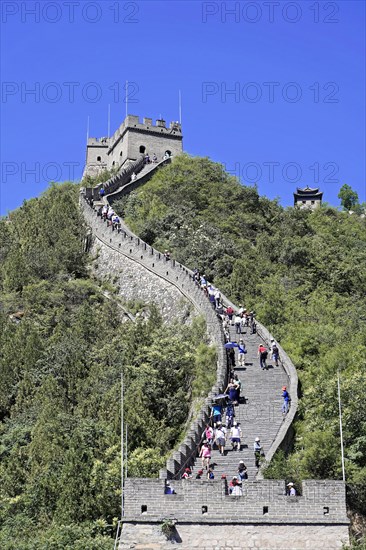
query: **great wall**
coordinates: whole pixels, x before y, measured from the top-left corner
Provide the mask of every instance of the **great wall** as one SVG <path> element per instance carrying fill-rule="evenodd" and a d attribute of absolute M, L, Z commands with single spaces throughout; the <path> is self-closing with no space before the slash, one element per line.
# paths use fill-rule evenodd
<path fill-rule="evenodd" d="M 298 379 L 295 367 L 283 349 L 279 346 L 281 362 L 277 368 L 273 364 L 266 372 L 259 369 L 256 353 L 259 342 L 270 343 L 271 333 L 258 322 L 256 335 L 243 334 L 248 351 L 244 368 L 236 369 L 243 384 L 245 400 L 237 407 L 236 416 L 243 428 L 243 448 L 241 452 L 228 451 L 223 457 L 216 450 L 212 456 L 216 475 L 214 480 L 180 479 L 184 469 L 190 465 L 197 471 L 196 463 L 203 432 L 209 418 L 213 397 L 225 390 L 228 380 L 228 369 L 222 322 L 204 293 L 193 281 L 193 272 L 173 259 L 167 261 L 161 253 L 134 235 L 122 221 L 120 231 L 112 231 L 97 213 L 100 204 L 99 185 L 82 191 L 80 203 L 86 222 L 91 230 L 91 242 L 102 251 L 104 260 L 110 258 L 116 273 L 121 265 L 121 285 L 127 271 L 122 266 L 134 266 L 138 273 L 159 289 L 169 287 L 183 298 L 205 319 L 209 338 L 217 347 L 217 378 L 200 411 L 192 423 L 183 442 L 172 453 L 158 479 L 144 479 L 128 478 L 124 480 L 124 511 L 114 549 L 125 550 L 130 547 L 141 550 L 170 548 L 174 544 L 185 550 L 196 548 L 210 550 L 229 549 L 233 550 L 250 549 L 296 550 L 311 549 L 336 550 L 349 541 L 344 482 L 334 480 L 304 480 L 298 497 L 286 496 L 286 480 L 266 480 L 254 464 L 253 441 L 256 436 L 260 436 L 267 464 L 278 448 L 289 449 L 292 437 L 292 424 L 298 407 Z M 109 204 L 143 184 L 164 165 L 171 162 L 170 158 L 152 165 L 144 163 L 144 154 L 135 153 L 135 157 L 128 161 L 115 176 L 103 184 L 106 194 L 102 201 Z M 234 497 L 228 494 L 227 480 L 221 479 L 221 474 L 234 475 L 240 458 L 248 465 L 249 479 L 243 483 L 243 496 Z M 281 411 L 280 389 L 283 384 L 287 385 L 292 399 L 289 413 L 284 418 Z M 227 297 L 222 295 L 223 304 L 238 309 Z M 175 494 L 165 494 L 168 480 L 175 490 Z M 132 288 L 136 298 L 141 296 L 141 284 Z M 131 182 L 132 172 L 138 176 Z"/>

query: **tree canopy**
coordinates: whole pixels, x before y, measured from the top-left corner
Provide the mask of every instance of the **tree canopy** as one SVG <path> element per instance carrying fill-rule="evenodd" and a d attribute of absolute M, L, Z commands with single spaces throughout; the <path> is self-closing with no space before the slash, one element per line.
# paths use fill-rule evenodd
<path fill-rule="evenodd" d="M 126 322 L 116 303 L 117 293 L 107 300 L 104 296 L 102 283 L 94 279 L 89 268 L 91 259 L 85 251 L 85 226 L 78 207 L 78 186 L 70 184 L 52 186 L 40 199 L 32 199 L 0 223 L 1 247 L 0 384 L 0 496 L 0 547 L 6 549 L 20 547 L 25 550 L 77 548 L 83 550 L 111 548 L 116 519 L 120 514 L 120 379 L 123 372 L 125 390 L 124 403 L 125 422 L 128 426 L 128 461 L 130 476 L 156 476 L 166 460 L 167 455 L 182 438 L 195 403 L 206 395 L 216 378 L 216 350 L 206 342 L 205 323 L 198 316 L 190 326 L 164 325 L 154 304 L 144 304 L 150 310 L 147 321 L 141 316 L 134 322 Z"/>

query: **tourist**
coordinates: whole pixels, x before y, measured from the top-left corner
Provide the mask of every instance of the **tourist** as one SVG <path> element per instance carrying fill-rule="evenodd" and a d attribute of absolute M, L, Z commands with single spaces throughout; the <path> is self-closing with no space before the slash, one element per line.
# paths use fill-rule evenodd
<path fill-rule="evenodd" d="M 212 304 L 214 308 L 216 307 L 215 294 L 215 288 L 211 285 L 209 285 L 208 288 L 208 295 L 210 303 Z"/>
<path fill-rule="evenodd" d="M 218 448 L 221 455 L 224 455 L 225 450 L 226 438 L 226 428 L 222 426 L 222 422 L 219 422 L 215 431 L 215 442 Z"/>
<path fill-rule="evenodd" d="M 176 494 L 175 489 L 171 486 L 169 481 L 166 481 L 165 490 L 165 494 Z"/>
<path fill-rule="evenodd" d="M 221 405 L 217 403 L 213 403 L 211 410 L 211 416 L 213 420 L 213 422 L 217 424 L 222 421 L 222 407 Z"/>
<path fill-rule="evenodd" d="M 270 345 L 271 356 L 273 361 L 274 361 L 276 366 L 278 366 L 279 362 L 279 351 L 278 346 L 274 339 L 272 337 Z"/>
<path fill-rule="evenodd" d="M 249 479 L 248 478 L 247 468 L 243 460 L 242 459 L 239 463 L 238 468 L 238 472 L 239 478 L 241 481 Z"/>
<path fill-rule="evenodd" d="M 194 479 L 201 479 L 202 476 L 204 472 L 201 468 L 200 471 L 199 469 L 196 475 L 196 478 Z"/>
<path fill-rule="evenodd" d="M 242 483 L 238 478 L 237 476 L 234 476 L 231 481 L 229 485 L 229 494 L 232 496 L 242 496 Z"/>
<path fill-rule="evenodd" d="M 228 404 L 227 403 L 226 414 L 226 428 L 229 429 L 233 426 L 235 414 L 234 406 L 230 400 Z"/>
<path fill-rule="evenodd" d="M 199 456 L 201 457 L 202 461 L 202 468 L 208 470 L 209 465 L 211 457 L 211 447 L 206 440 L 204 442 L 201 448 L 200 454 Z"/>
<path fill-rule="evenodd" d="M 190 467 L 187 467 L 182 475 L 182 479 L 185 479 L 192 478 L 192 471 Z"/>
<path fill-rule="evenodd" d="M 154 152 L 153 157 L 153 163 L 157 163 L 158 161 L 156 154 Z"/>
<path fill-rule="evenodd" d="M 229 319 L 230 323 L 231 323 L 233 317 L 234 311 L 232 307 L 230 306 L 228 306 L 226 310 L 226 313 Z"/>
<path fill-rule="evenodd" d="M 101 187 L 99 191 L 99 196 L 101 201 L 105 195 L 105 191 L 104 187 Z"/>
<path fill-rule="evenodd" d="M 242 317 L 242 327 L 248 327 L 249 325 L 249 319 L 248 315 L 246 311 L 244 311 Z"/>
<path fill-rule="evenodd" d="M 266 369 L 266 362 L 268 354 L 268 351 L 266 347 L 262 344 L 260 344 L 258 348 L 258 355 L 260 363 L 260 367 L 262 370 Z"/>
<path fill-rule="evenodd" d="M 236 385 L 237 391 L 238 402 L 240 401 L 240 397 L 242 384 L 240 379 L 239 379 L 237 374 L 234 374 L 234 376 L 233 380 L 235 385 Z"/>
<path fill-rule="evenodd" d="M 230 402 L 231 401 L 232 401 L 234 405 L 238 405 L 238 396 L 239 398 L 238 390 L 238 386 L 234 381 L 232 377 L 225 391 L 225 393 L 229 395 Z"/>
<path fill-rule="evenodd" d="M 256 332 L 256 327 L 255 316 L 253 311 L 251 311 L 249 315 L 249 324 L 251 328 L 251 334 L 255 334 Z"/>
<path fill-rule="evenodd" d="M 241 438 L 242 432 L 240 426 L 237 422 L 234 422 L 233 426 L 231 429 L 230 434 L 232 446 L 232 450 L 235 450 L 240 451 L 241 449 Z"/>
<path fill-rule="evenodd" d="M 283 386 L 282 389 L 283 404 L 282 405 L 282 414 L 285 416 L 287 414 L 289 407 L 290 397 L 286 386 Z"/>
<path fill-rule="evenodd" d="M 210 445 L 212 445 L 214 432 L 213 433 L 213 428 L 209 425 L 207 423 L 206 428 L 204 434 L 205 432 L 205 438 Z"/>
<path fill-rule="evenodd" d="M 236 314 L 234 318 L 234 323 L 236 331 L 236 334 L 241 334 L 241 326 L 242 320 L 239 314 Z"/>
<path fill-rule="evenodd" d="M 245 354 L 247 353 L 243 339 L 240 339 L 238 346 L 238 362 L 239 366 L 244 367 L 245 365 Z"/>
<path fill-rule="evenodd" d="M 259 464 L 260 458 L 262 452 L 262 448 L 259 437 L 256 437 L 255 439 L 254 446 L 255 464 L 256 467 L 259 468 Z"/>
<path fill-rule="evenodd" d="M 235 367 L 235 353 L 234 348 L 229 348 L 228 350 L 227 348 L 228 363 L 230 368 L 234 369 Z M 229 334 L 229 341 L 230 339 L 230 332 Z"/>
<path fill-rule="evenodd" d="M 137 178 L 137 176 L 135 172 L 133 172 L 131 176 L 131 181 L 135 181 Z"/>
<path fill-rule="evenodd" d="M 216 308 L 219 309 L 220 305 L 221 295 L 220 291 L 217 289 L 216 288 L 214 295 L 216 304 Z"/>
<path fill-rule="evenodd" d="M 214 472 L 212 466 L 210 466 L 207 472 L 207 479 L 212 480 L 213 480 L 215 476 L 214 477 Z"/>
<path fill-rule="evenodd" d="M 293 482 L 289 482 L 287 485 L 287 495 L 290 496 L 296 496 L 297 493 Z"/>
<path fill-rule="evenodd" d="M 120 217 L 115 214 L 114 214 L 111 219 L 112 225 L 112 230 L 114 231 L 115 229 L 118 230 L 120 229 Z"/>
<path fill-rule="evenodd" d="M 170 252 L 167 250 L 165 250 L 163 254 L 164 257 L 166 261 L 169 261 L 170 259 Z"/>

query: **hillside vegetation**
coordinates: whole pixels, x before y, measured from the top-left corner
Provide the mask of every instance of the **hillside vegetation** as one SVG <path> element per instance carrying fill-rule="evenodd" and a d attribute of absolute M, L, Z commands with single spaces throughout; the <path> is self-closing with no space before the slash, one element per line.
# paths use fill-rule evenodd
<path fill-rule="evenodd" d="M 207 393 L 215 379 L 217 353 L 205 343 L 205 325 L 198 317 L 191 326 L 164 325 L 152 303 L 148 321 L 124 322 L 114 301 L 104 298 L 102 284 L 88 275 L 90 259 L 84 250 L 85 226 L 78 207 L 78 186 L 71 184 L 51 187 L 40 199 L 32 199 L 0 222 L 0 282 L 1 286 L 0 341 L 0 547 L 4 550 L 76 550 L 111 549 L 116 518 L 120 516 L 120 378 L 123 371 L 125 391 L 124 406 L 125 422 L 128 426 L 128 468 L 130 476 L 153 477 L 164 464 L 167 454 L 183 436 L 193 399 Z"/>
<path fill-rule="evenodd" d="M 149 183 L 116 204 L 130 227 L 145 240 L 159 249 L 169 249 L 176 259 L 192 268 L 197 267 L 236 303 L 255 310 L 260 321 L 270 329 L 291 357 L 299 372 L 301 398 L 293 452 L 286 457 L 279 453 L 267 471 L 267 477 L 292 478 L 296 481 L 306 478 L 342 478 L 337 391 L 337 372 L 340 370 L 347 482 L 349 486 L 349 502 L 353 510 L 366 513 L 366 409 L 365 405 L 366 383 L 366 219 L 324 206 L 313 212 L 291 208 L 283 209 L 278 203 L 259 196 L 255 187 L 242 187 L 237 180 L 224 172 L 222 166 L 203 158 L 193 158 L 183 155 L 155 175 Z"/>

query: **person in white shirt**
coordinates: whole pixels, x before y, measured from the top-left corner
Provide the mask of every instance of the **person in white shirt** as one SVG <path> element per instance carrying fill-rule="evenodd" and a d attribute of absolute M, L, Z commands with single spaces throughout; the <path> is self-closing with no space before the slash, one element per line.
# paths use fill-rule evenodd
<path fill-rule="evenodd" d="M 226 435 L 227 431 L 225 427 L 223 426 L 221 422 L 217 422 L 217 427 L 215 431 L 215 441 L 221 455 L 224 455 L 226 440 Z"/>
<path fill-rule="evenodd" d="M 241 438 L 242 432 L 240 426 L 237 422 L 233 422 L 235 423 L 231 429 L 230 434 L 232 445 L 233 450 L 235 450 L 240 451 L 241 445 Z"/>
<path fill-rule="evenodd" d="M 278 366 L 279 360 L 279 350 L 277 342 L 272 338 L 271 337 L 270 347 L 271 357 L 273 361 L 274 361 L 276 366 Z"/>
<path fill-rule="evenodd" d="M 287 484 L 288 489 L 287 494 L 290 496 L 296 496 L 296 490 L 293 482 L 291 482 Z"/>
<path fill-rule="evenodd" d="M 241 334 L 241 319 L 240 315 L 236 314 L 234 318 L 234 322 L 236 329 L 236 334 Z"/>
<path fill-rule="evenodd" d="M 220 306 L 221 294 L 219 290 L 217 288 L 214 295 L 216 303 L 216 308 L 219 308 Z"/>

